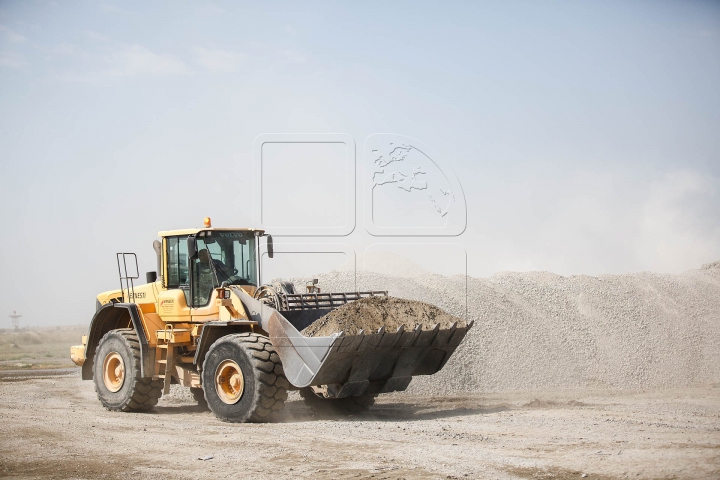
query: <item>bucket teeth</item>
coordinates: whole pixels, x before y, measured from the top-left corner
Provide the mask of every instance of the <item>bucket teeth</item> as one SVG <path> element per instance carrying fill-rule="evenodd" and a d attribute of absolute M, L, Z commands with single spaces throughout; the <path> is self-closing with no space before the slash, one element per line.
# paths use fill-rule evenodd
<path fill-rule="evenodd" d="M 423 325 L 417 324 L 411 328 L 404 324 L 400 325 L 394 333 L 397 334 L 401 334 L 407 332 L 411 332 L 417 334 L 418 332 L 429 331 L 437 332 L 441 330 L 441 326 L 439 322 L 428 328 L 423 328 Z M 376 332 L 370 331 L 366 333 L 366 329 L 362 329 L 351 335 L 351 336 L 376 335 L 384 335 L 387 331 L 387 326 L 381 326 Z M 460 322 L 455 322 L 444 330 L 455 330 L 459 328 L 464 328 L 468 330 L 474 325 L 474 321 L 472 320 L 466 322 L 464 326 L 460 326 Z M 343 329 L 334 335 L 337 337 L 344 337 L 348 335 Z"/>

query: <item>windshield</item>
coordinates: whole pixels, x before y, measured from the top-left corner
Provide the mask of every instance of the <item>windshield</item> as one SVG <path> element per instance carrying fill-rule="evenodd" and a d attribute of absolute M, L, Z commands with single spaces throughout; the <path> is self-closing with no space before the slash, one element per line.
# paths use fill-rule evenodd
<path fill-rule="evenodd" d="M 216 288 L 225 281 L 230 285 L 257 285 L 255 241 L 253 232 L 241 231 L 207 231 L 197 234 L 198 267 L 208 267 L 213 273 L 213 283 Z"/>

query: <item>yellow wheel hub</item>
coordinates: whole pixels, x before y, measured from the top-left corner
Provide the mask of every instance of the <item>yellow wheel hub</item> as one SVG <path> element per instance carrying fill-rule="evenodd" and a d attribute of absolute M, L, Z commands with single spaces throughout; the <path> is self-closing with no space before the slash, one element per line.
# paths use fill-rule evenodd
<path fill-rule="evenodd" d="M 103 381 L 106 388 L 112 392 L 116 392 L 120 390 L 124 384 L 125 374 L 125 369 L 124 362 L 120 354 L 116 352 L 110 352 L 105 358 L 103 365 Z"/>
<path fill-rule="evenodd" d="M 242 371 L 237 363 L 232 360 L 225 360 L 217 367 L 215 375 L 215 387 L 220 400 L 227 404 L 231 405 L 237 403 L 242 396 L 244 389 L 244 377 Z"/>

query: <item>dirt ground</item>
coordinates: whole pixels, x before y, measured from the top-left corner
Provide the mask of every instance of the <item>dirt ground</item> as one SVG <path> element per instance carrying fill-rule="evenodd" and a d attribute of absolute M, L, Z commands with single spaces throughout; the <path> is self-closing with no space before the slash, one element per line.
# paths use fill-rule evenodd
<path fill-rule="evenodd" d="M 191 479 L 248 477 L 253 478 L 490 478 L 505 479 L 720 478 L 720 385 L 646 392 L 581 391 L 514 393 L 443 398 L 431 397 L 383 396 L 369 413 L 340 419 L 315 417 L 301 401 L 289 401 L 281 422 L 265 424 L 224 424 L 195 404 L 177 388 L 149 414 L 107 412 L 97 401 L 91 382 L 82 382 L 77 372 L 4 372 L 0 376 L 0 478 L 170 478 Z"/>

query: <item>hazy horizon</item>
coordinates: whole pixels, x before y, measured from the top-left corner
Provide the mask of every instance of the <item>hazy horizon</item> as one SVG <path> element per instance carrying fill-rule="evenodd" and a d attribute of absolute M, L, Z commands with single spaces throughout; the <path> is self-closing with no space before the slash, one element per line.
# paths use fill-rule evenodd
<path fill-rule="evenodd" d="M 6 227 L 1 240 L 0 327 L 9 327 L 13 309 L 24 315 L 20 324 L 88 324 L 98 292 L 118 288 L 115 252 L 137 252 L 141 275 L 156 268 L 152 243 L 158 231 L 199 226 L 207 215 L 217 227 L 280 226 L 326 229 L 327 236 L 276 235 L 275 242 L 307 256 L 291 266 L 299 271 L 314 265 L 326 268 L 369 250 L 412 251 L 417 261 L 460 273 L 464 265 L 469 276 L 486 277 L 500 271 L 548 271 L 562 275 L 640 272 L 680 273 L 720 259 L 720 4 L 713 2 L 454 3 L 406 2 L 278 4 L 165 2 L 4 2 L 0 5 L 0 220 Z M 368 212 L 370 145 L 376 139 L 407 138 L 430 149 L 444 185 L 426 184 L 417 170 L 375 176 L 377 200 L 388 207 Z M 256 138 L 303 139 L 295 134 L 311 134 L 333 146 L 310 151 L 272 147 L 258 153 Z M 412 225 L 427 229 L 453 224 L 443 235 L 380 235 Z M 261 163 L 266 173 L 261 195 L 254 171 Z M 404 246 L 420 242 L 435 244 L 427 252 Z M 409 156 L 408 165 L 425 168 L 422 158 Z"/>

